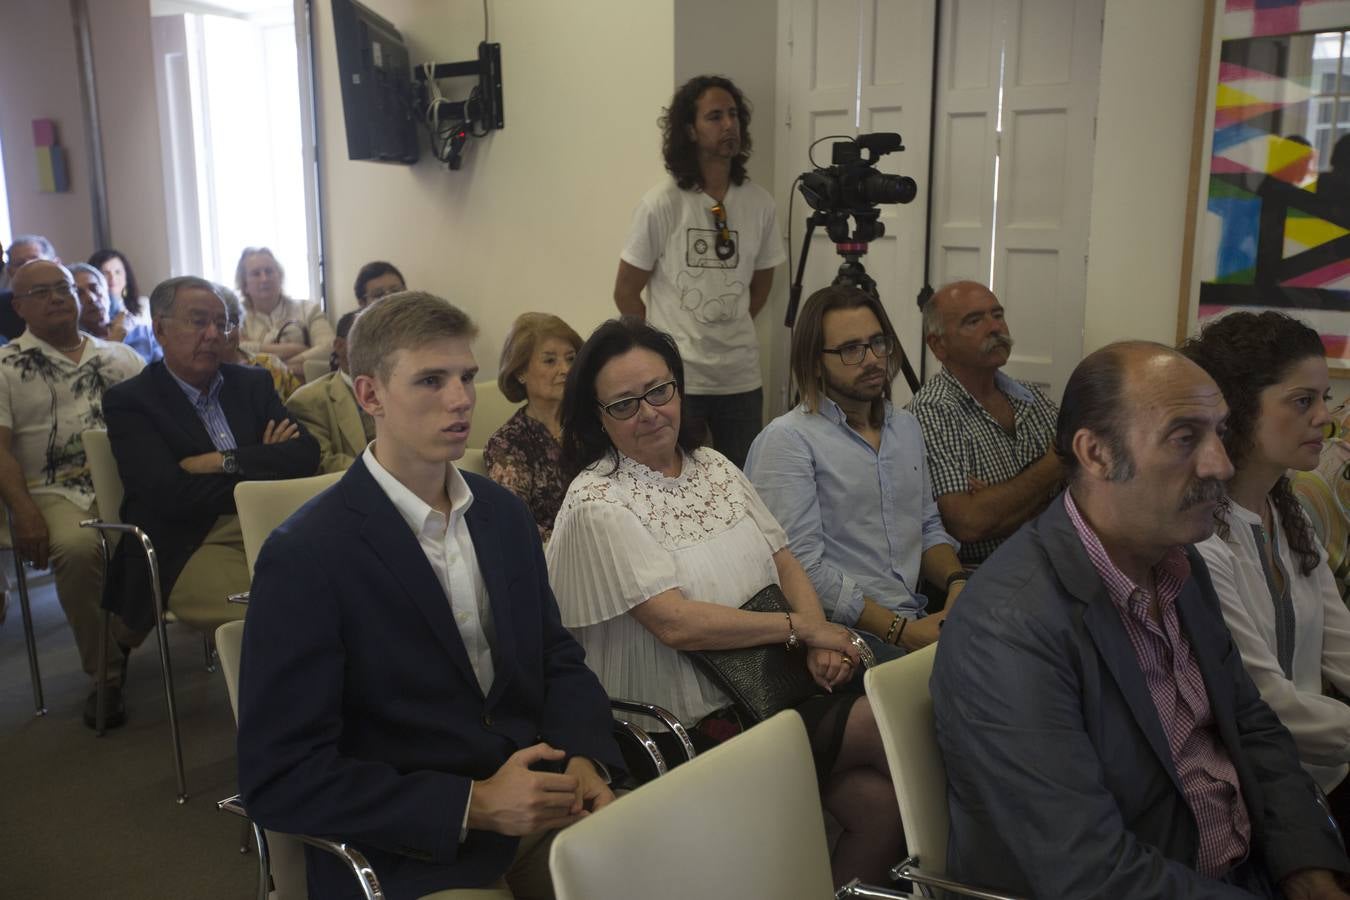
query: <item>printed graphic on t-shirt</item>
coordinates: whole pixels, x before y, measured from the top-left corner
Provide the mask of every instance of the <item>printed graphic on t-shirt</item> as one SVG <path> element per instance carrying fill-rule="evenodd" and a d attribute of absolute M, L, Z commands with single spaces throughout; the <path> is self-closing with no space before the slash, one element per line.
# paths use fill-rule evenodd
<path fill-rule="evenodd" d="M 682 270 L 676 276 L 676 287 L 679 292 L 681 309 L 691 314 L 694 320 L 702 324 L 710 324 L 730 321 L 737 318 L 740 299 L 745 290 L 744 282 L 728 280 L 727 276 L 714 272 Z"/>
<path fill-rule="evenodd" d="M 730 240 L 718 246 L 718 229 L 696 228 L 688 228 L 686 234 L 686 266 L 692 268 L 735 269 L 739 264 L 739 231 L 729 230 Z"/>

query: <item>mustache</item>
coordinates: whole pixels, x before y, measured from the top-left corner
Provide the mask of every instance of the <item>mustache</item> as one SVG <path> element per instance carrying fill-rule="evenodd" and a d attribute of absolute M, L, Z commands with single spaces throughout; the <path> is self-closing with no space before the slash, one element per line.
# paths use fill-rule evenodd
<path fill-rule="evenodd" d="M 994 333 L 987 337 L 981 346 L 981 352 L 987 354 L 998 348 L 1009 350 L 1013 348 L 1014 342 L 1010 335 L 1002 333 Z"/>
<path fill-rule="evenodd" d="M 1182 498 L 1180 510 L 1185 511 L 1198 504 L 1221 500 L 1225 494 L 1224 483 L 1218 479 L 1208 478 L 1206 479 L 1198 479 L 1189 486 Z"/>

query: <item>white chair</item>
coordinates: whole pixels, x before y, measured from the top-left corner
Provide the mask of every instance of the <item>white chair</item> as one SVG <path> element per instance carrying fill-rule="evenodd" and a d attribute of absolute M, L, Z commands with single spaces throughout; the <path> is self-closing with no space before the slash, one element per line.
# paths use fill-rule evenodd
<path fill-rule="evenodd" d="M 330 361 L 326 358 L 313 358 L 304 360 L 302 367 L 303 376 L 306 383 L 311 383 L 331 371 Z"/>
<path fill-rule="evenodd" d="M 559 833 L 550 851 L 550 868 L 557 900 L 620 900 L 640 896 L 646 900 L 683 900 L 690 897 L 766 897 L 820 900 L 832 896 L 831 868 L 813 761 L 804 725 L 797 713 L 788 710 L 699 756 Z M 646 873 L 638 887 L 636 873 Z"/>
<path fill-rule="evenodd" d="M 495 380 L 475 382 L 476 398 L 469 438 L 469 447 L 482 449 L 491 435 L 515 413 L 521 404 L 513 403 L 503 395 Z"/>
<path fill-rule="evenodd" d="M 155 631 L 159 653 L 178 789 L 177 802 L 182 805 L 187 799 L 182 751 L 166 625 L 176 621 L 172 613 L 168 611 L 162 594 L 157 555 L 150 537 L 138 527 L 123 523 L 120 518 L 124 489 L 106 430 L 82 431 L 82 441 L 94 488 L 100 518 L 82 521 L 80 526 L 98 529 L 103 543 L 105 569 L 121 536 L 128 533 L 139 542 L 147 557 L 156 625 Z M 98 733 L 103 734 L 104 702 L 102 687 L 108 662 L 106 656 L 108 613 L 104 612 L 100 645 L 100 689 L 97 705 L 96 721 Z M 210 638 L 203 634 L 209 670 L 211 666 Z"/>
<path fill-rule="evenodd" d="M 234 495 L 239 518 L 248 568 L 251 576 L 259 551 L 272 531 L 309 500 L 341 479 L 345 473 L 337 472 L 301 478 L 267 481 L 243 481 L 235 486 Z"/>
<path fill-rule="evenodd" d="M 892 877 L 912 881 L 925 897 L 933 897 L 932 888 L 987 900 L 1015 900 L 1004 893 L 970 887 L 945 877 L 949 820 L 945 768 L 934 732 L 932 700 L 928 685 L 938 645 L 934 644 L 868 670 L 864 678 L 865 690 L 878 724 L 898 800 L 909 856 L 892 870 Z M 864 893 L 850 895 L 841 892 L 841 896 L 870 896 Z"/>

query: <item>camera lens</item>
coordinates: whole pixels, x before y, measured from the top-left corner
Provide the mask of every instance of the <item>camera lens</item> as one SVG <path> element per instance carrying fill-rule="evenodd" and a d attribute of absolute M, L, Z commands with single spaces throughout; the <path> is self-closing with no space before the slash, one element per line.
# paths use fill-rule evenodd
<path fill-rule="evenodd" d="M 862 180 L 860 192 L 865 201 L 870 204 L 910 203 L 917 195 L 917 186 L 915 180 L 905 176 L 875 173 Z"/>

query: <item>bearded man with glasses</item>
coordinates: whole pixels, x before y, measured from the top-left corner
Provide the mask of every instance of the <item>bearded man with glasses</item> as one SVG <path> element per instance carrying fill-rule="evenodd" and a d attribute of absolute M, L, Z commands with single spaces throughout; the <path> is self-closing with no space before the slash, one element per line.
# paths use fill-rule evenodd
<path fill-rule="evenodd" d="M 296 478 L 315 474 L 319 460 L 318 443 L 285 410 L 267 370 L 224 362 L 227 342 L 235 327 L 215 285 L 197 277 L 176 277 L 159 284 L 150 296 L 151 319 L 165 358 L 107 394 L 105 409 L 109 438 L 125 488 L 123 519 L 147 532 L 156 547 L 163 596 L 179 620 L 207 632 L 244 614 L 245 606 L 227 604 L 226 595 L 249 590 L 250 581 L 234 499 L 234 487 L 239 481 Z M 133 626 L 148 631 L 155 623 L 146 557 L 139 546 L 122 540 L 114 556 L 104 603 Z"/>
<path fill-rule="evenodd" d="M 1014 380 L 999 370 L 1009 361 L 1013 343 L 1000 300 L 985 286 L 973 281 L 958 281 L 940 288 L 922 307 L 926 344 L 944 367 L 921 387 L 909 407 L 922 426 L 935 496 L 947 530 L 962 543 L 960 558 L 969 567 L 980 565 L 1016 528 L 1042 511 L 1063 486 L 1064 470 L 1052 447 L 1058 408 L 1037 385 Z"/>
<path fill-rule="evenodd" d="M 100 598 L 103 587 L 103 553 L 97 531 L 79 528 L 80 521 L 98 515 L 82 442 L 82 431 L 102 426 L 104 390 L 137 374 L 144 364 L 135 351 L 121 343 L 104 341 L 78 331 L 79 307 L 73 275 L 57 262 L 37 258 L 18 268 L 13 278 L 14 307 L 27 329 L 0 350 L 0 489 L 12 519 L 15 554 L 38 569 L 51 565 L 61 606 L 74 633 L 83 668 L 90 677 L 97 678 L 100 641 Z M 109 701 L 106 726 L 122 725 L 121 668 L 115 665 L 105 678 Z M 136 638 L 115 619 L 107 639 L 111 659 L 122 659 L 113 641 L 125 646 Z M 84 712 L 85 722 L 93 727 L 97 690 L 89 693 Z"/>
<path fill-rule="evenodd" d="M 965 583 L 966 574 L 957 557 L 958 543 L 945 530 L 932 493 L 922 432 L 913 415 L 890 404 L 892 382 L 898 371 L 902 352 L 893 326 L 879 300 L 853 286 L 835 285 L 816 292 L 804 304 L 794 331 L 790 362 L 801 405 L 772 421 L 753 443 L 745 470 L 770 511 L 787 532 L 790 549 L 806 570 L 831 620 L 860 630 L 891 647 L 878 647 L 880 657 L 917 649 L 935 641 L 946 611 L 927 616 L 927 599 L 919 589 L 920 577 L 947 590 L 948 609 Z"/>

